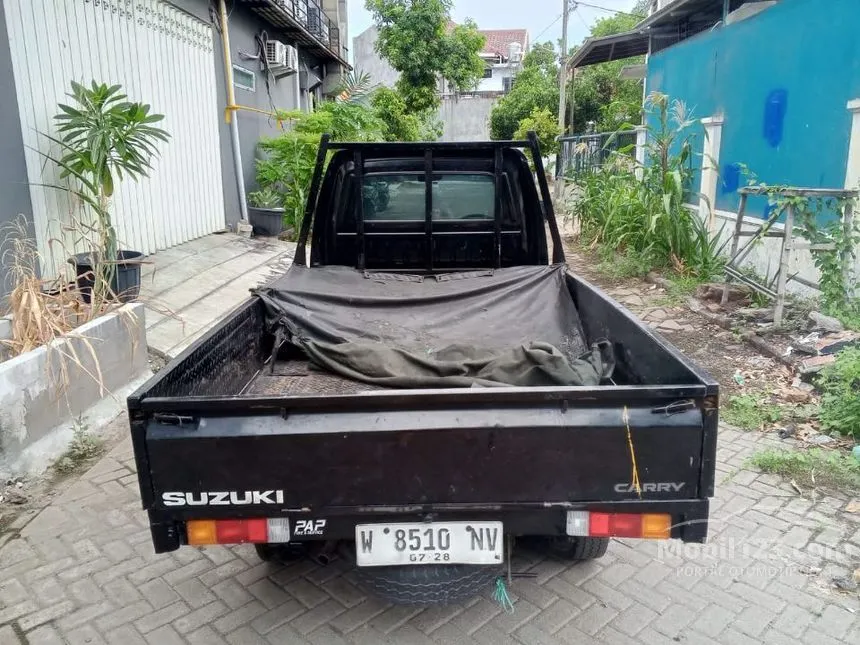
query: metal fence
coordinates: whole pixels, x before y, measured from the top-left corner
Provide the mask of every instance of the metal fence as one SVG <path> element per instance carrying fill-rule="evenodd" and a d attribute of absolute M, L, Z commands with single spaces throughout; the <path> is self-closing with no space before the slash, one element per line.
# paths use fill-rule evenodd
<path fill-rule="evenodd" d="M 637 135 L 635 130 L 619 132 L 564 136 L 559 139 L 561 145 L 557 175 L 568 177 L 586 172 L 593 172 L 601 167 L 612 154 L 620 152 L 634 158 Z"/>
<path fill-rule="evenodd" d="M 274 24 L 283 27 L 291 34 L 295 33 L 294 25 L 298 24 L 312 36 L 315 41 L 342 58 L 346 58 L 347 54 L 346 44 L 341 42 L 341 37 L 338 25 L 332 21 L 322 8 L 319 0 L 245 0 L 259 13 Z M 300 33 L 296 35 L 301 44 L 312 45 L 310 41 L 305 41 Z"/>

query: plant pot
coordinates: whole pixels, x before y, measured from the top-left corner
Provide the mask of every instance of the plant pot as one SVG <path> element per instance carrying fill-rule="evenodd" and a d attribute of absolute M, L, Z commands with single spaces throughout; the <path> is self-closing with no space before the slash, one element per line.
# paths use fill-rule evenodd
<path fill-rule="evenodd" d="M 118 251 L 114 274 L 111 283 L 111 290 L 120 302 L 130 302 L 136 299 L 139 295 L 141 280 L 141 260 L 143 253 L 135 251 Z M 67 261 L 75 267 L 76 273 L 76 282 L 84 302 L 90 303 L 92 290 L 94 286 L 95 264 L 92 253 L 81 253 L 74 256 Z"/>
<path fill-rule="evenodd" d="M 284 208 L 261 208 L 248 206 L 248 211 L 249 221 L 253 228 L 253 233 L 256 235 L 276 237 L 283 231 L 284 223 L 283 225 L 284 212 Z"/>

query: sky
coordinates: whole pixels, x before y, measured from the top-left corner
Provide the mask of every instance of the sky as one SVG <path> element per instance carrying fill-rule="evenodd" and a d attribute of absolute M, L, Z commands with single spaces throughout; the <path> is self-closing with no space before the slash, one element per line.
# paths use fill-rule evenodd
<path fill-rule="evenodd" d="M 556 43 L 561 37 L 563 0 L 455 0 L 452 19 L 457 22 L 473 18 L 481 29 L 509 29 L 524 28 L 528 30 L 531 43 L 549 41 Z M 613 13 L 580 5 L 576 10 L 571 12 L 568 33 L 570 45 L 580 43 L 588 34 L 590 26 L 599 18 L 614 15 Z M 360 34 L 371 25 L 371 15 L 364 7 L 364 0 L 348 0 L 350 39 Z M 627 12 L 634 4 L 636 0 L 585 0 L 589 4 Z"/>

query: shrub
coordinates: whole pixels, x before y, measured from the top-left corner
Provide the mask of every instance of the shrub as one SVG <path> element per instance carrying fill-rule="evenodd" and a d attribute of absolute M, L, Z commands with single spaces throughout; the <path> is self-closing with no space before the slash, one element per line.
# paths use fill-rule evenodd
<path fill-rule="evenodd" d="M 492 138 L 506 140 L 512 139 L 521 121 L 529 116 L 537 109 L 548 109 L 557 117 L 559 99 L 557 55 L 552 44 L 548 42 L 534 45 L 524 57 L 522 70 L 517 74 L 510 92 L 504 96 L 494 105 L 490 115 L 490 129 Z"/>
<path fill-rule="evenodd" d="M 73 422 L 73 437 L 65 454 L 55 463 L 55 469 L 62 474 L 69 474 L 81 470 L 89 463 L 103 454 L 105 450 L 104 441 L 100 438 L 91 434 L 87 423 L 80 417 Z"/>
<path fill-rule="evenodd" d="M 320 138 L 292 131 L 278 137 L 261 141 L 259 145 L 266 157 L 257 161 L 257 175 L 261 190 L 251 194 L 256 198 L 265 190 L 279 194 L 280 204 L 284 209 L 284 224 L 286 229 L 299 230 L 301 224 L 314 167 Z M 272 203 L 270 198 L 268 203 L 271 208 Z"/>
<path fill-rule="evenodd" d="M 290 126 L 290 130 L 277 137 L 262 140 L 258 146 L 265 156 L 257 161 L 257 179 L 261 190 L 253 194 L 258 198 L 265 190 L 277 192 L 281 197 L 281 204 L 285 210 L 284 217 L 285 228 L 292 228 L 296 233 L 300 229 L 322 134 L 329 133 L 334 141 L 377 141 L 382 139 L 383 125 L 372 109 L 366 105 L 356 102 L 337 101 L 323 103 L 315 112 L 307 113 L 299 111 L 280 113 L 280 118 Z"/>
<path fill-rule="evenodd" d="M 820 419 L 824 429 L 855 437 L 860 439 L 860 348 L 854 347 L 843 350 L 838 356 L 836 362 L 824 369 L 819 384 L 823 392 L 821 406 Z"/>
<path fill-rule="evenodd" d="M 535 131 L 539 142 L 542 155 L 547 156 L 558 152 L 558 145 L 557 137 L 561 134 L 561 130 L 558 126 L 557 119 L 550 110 L 543 108 L 534 108 L 528 117 L 521 120 L 517 130 L 514 135 L 515 139 L 523 140 L 527 138 L 530 131 Z"/>
<path fill-rule="evenodd" d="M 376 116 L 382 124 L 382 138 L 386 141 L 417 141 L 436 140 L 441 134 L 441 124 L 436 117 L 436 113 L 432 110 L 415 113 L 410 113 L 402 96 L 395 91 L 385 87 L 381 87 L 374 90 L 370 102 Z"/>

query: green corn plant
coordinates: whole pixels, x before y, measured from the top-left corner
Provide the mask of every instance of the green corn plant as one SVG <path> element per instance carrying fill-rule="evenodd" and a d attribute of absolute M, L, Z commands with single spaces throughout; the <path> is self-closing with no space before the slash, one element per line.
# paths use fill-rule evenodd
<path fill-rule="evenodd" d="M 703 222 L 685 204 L 685 194 L 693 179 L 694 142 L 697 134 L 692 128 L 695 123 L 681 101 L 670 101 L 665 94 L 652 93 L 646 101 L 646 108 L 653 116 L 647 125 L 646 164 L 639 166 L 629 155 L 632 147 L 621 148 L 610 156 L 605 164 L 594 172 L 584 174 L 577 178 L 579 193 L 574 209 L 582 224 L 582 231 L 593 246 L 602 246 L 649 261 L 655 267 L 671 267 L 681 273 L 708 279 L 720 273 L 723 263 L 722 256 L 725 246 L 716 238 L 712 238 Z M 614 141 L 611 136 L 607 146 Z M 639 169 L 641 180 L 636 176 Z"/>

